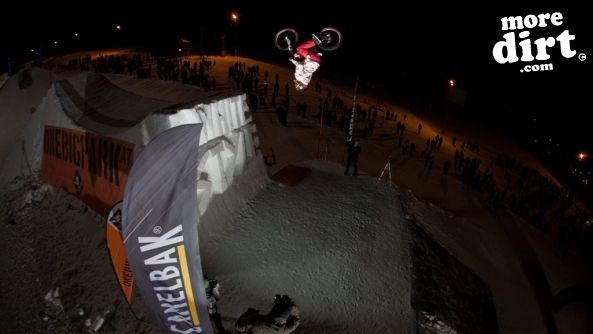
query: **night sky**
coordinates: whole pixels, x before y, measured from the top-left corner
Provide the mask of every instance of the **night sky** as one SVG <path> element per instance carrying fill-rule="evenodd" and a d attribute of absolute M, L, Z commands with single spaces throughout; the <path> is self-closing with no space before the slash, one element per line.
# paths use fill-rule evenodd
<path fill-rule="evenodd" d="M 8 57 L 18 62 L 33 58 L 41 47 L 43 56 L 100 47 L 141 46 L 156 48 L 174 48 L 180 37 L 188 38 L 198 50 L 201 30 L 204 50 L 218 53 L 221 33 L 227 34 L 226 50 L 232 53 L 234 38 L 230 12 L 235 9 L 239 14 L 238 41 L 240 54 L 277 63 L 286 63 L 287 54 L 279 51 L 273 45 L 274 34 L 283 27 L 296 28 L 304 38 L 326 26 L 333 26 L 341 30 L 344 36 L 344 45 L 338 50 L 325 55 L 319 74 L 353 83 L 358 73 L 364 82 L 372 84 L 385 95 L 427 103 L 444 104 L 448 78 L 454 78 L 458 87 L 468 91 L 467 106 L 456 111 L 460 116 L 483 122 L 509 134 L 560 173 L 565 172 L 568 161 L 574 160 L 578 149 L 593 152 L 593 132 L 588 121 L 592 91 L 593 39 L 590 13 L 583 4 L 572 6 L 558 1 L 556 6 L 446 6 L 434 7 L 425 3 L 412 9 L 397 2 L 359 1 L 351 5 L 335 1 L 277 1 L 273 2 L 251 1 L 197 1 L 190 5 L 164 1 L 161 6 L 146 2 L 133 5 L 111 5 L 107 2 L 79 2 L 69 6 L 34 5 L 35 8 L 6 6 L 1 24 L 3 46 L 0 50 L 0 70 L 5 71 Z M 492 50 L 496 42 L 503 39 L 500 19 L 504 17 L 555 12 L 563 13 L 562 26 L 529 29 L 532 41 L 540 37 L 555 37 L 565 30 L 576 36 L 570 47 L 578 53 L 571 59 L 562 58 L 557 44 L 550 51 L 551 60 L 500 65 L 493 59 Z M 525 64 L 553 63 L 554 71 L 524 73 L 518 72 Z M 585 61 L 577 60 L 580 53 L 588 55 Z M 115 32 L 114 24 L 122 25 L 123 31 Z"/>

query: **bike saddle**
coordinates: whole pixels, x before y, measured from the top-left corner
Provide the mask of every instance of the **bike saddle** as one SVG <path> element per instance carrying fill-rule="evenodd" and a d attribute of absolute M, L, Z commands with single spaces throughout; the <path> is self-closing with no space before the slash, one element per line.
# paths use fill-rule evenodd
<path fill-rule="evenodd" d="M 315 42 L 315 43 L 319 45 L 320 44 L 331 43 L 333 39 L 332 38 L 329 34 L 324 34 L 322 33 L 318 35 L 314 34 L 312 34 L 312 38 Z"/>
<path fill-rule="evenodd" d="M 333 39 L 331 35 L 332 34 L 326 33 L 321 33 L 319 36 L 322 42 L 327 43 L 331 43 Z"/>

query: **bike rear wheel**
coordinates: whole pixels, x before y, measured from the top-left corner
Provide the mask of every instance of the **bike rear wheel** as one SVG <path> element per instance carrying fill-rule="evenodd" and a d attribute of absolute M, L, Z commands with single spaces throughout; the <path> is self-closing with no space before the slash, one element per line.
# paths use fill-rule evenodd
<path fill-rule="evenodd" d="M 319 44 L 318 47 L 325 51 L 331 51 L 335 50 L 341 46 L 342 42 L 342 36 L 341 32 L 337 29 L 332 27 L 326 27 L 321 30 L 320 34 L 322 38 L 322 43 Z"/>

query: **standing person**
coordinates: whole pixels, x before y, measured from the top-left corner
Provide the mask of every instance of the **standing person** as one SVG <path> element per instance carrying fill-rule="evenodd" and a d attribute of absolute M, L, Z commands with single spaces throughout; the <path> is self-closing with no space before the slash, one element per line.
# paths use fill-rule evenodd
<path fill-rule="evenodd" d="M 360 154 L 361 150 L 361 149 L 357 140 L 356 140 L 351 144 L 349 145 L 348 150 L 347 162 L 346 169 L 344 175 L 348 175 L 350 167 L 352 164 L 354 170 L 352 175 L 355 176 L 357 175 L 357 168 L 358 158 Z"/>
<path fill-rule="evenodd" d="M 222 323 L 221 316 L 218 312 L 217 302 L 220 298 L 220 294 L 219 289 L 220 285 L 218 281 L 214 279 L 204 279 L 204 285 L 206 293 L 206 297 L 208 302 L 207 306 L 210 317 L 215 325 L 217 329 L 219 334 L 229 334 L 231 333 L 225 330 Z"/>
<path fill-rule="evenodd" d="M 249 107 L 250 111 L 254 113 L 257 111 L 258 103 L 258 98 L 255 92 L 254 92 L 250 94 L 249 99 Z"/>
<path fill-rule="evenodd" d="M 451 161 L 450 160 L 446 160 L 443 165 L 443 174 L 446 175 L 447 175 L 451 165 Z"/>
<path fill-rule="evenodd" d="M 277 107 L 276 111 L 279 123 L 286 127 L 287 125 L 287 111 L 286 102 L 281 105 Z"/>
<path fill-rule="evenodd" d="M 267 98 L 268 93 L 269 83 L 266 78 L 263 84 L 263 92 L 264 96 L 266 96 Z"/>

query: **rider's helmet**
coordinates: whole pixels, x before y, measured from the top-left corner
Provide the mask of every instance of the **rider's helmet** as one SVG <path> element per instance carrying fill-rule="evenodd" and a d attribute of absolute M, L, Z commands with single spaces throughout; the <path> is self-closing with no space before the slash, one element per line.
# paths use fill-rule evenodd
<path fill-rule="evenodd" d="M 303 91 L 308 87 L 297 80 L 294 80 L 295 88 L 298 91 Z"/>

